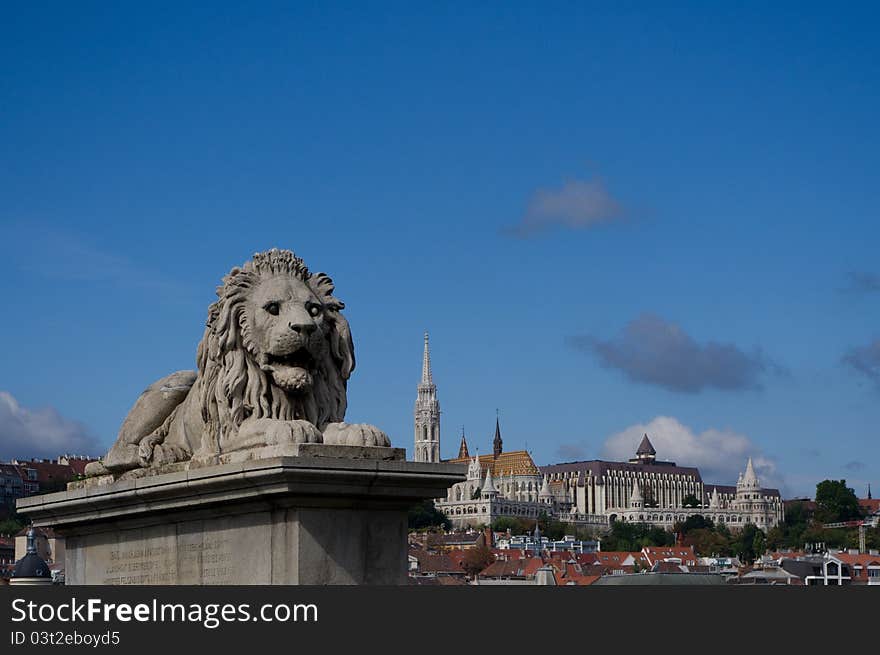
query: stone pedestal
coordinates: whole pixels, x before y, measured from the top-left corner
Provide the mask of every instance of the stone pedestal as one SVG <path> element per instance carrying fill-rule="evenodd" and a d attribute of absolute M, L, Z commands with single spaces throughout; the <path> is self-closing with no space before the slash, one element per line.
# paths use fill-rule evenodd
<path fill-rule="evenodd" d="M 216 462 L 204 462 L 131 472 L 119 480 L 108 476 L 71 484 L 67 491 L 18 500 L 18 509 L 38 526 L 50 526 L 66 539 L 66 584 L 78 585 L 158 584 L 163 585 L 241 584 L 388 585 L 406 584 L 408 508 L 421 500 L 445 496 L 448 486 L 465 479 L 464 465 L 404 462 L 402 449 L 362 448 L 308 444 L 221 456 Z"/>

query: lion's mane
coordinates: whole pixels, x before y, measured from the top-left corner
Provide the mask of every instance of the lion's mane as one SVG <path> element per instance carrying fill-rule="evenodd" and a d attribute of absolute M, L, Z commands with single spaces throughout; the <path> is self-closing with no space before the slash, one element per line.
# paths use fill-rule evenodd
<path fill-rule="evenodd" d="M 327 423 L 343 421 L 347 403 L 347 381 L 355 365 L 353 344 L 348 323 L 341 312 L 345 305 L 333 295 L 333 281 L 324 273 L 311 274 L 302 260 L 287 250 L 273 249 L 256 255 L 241 267 L 233 268 L 217 289 L 218 300 L 209 307 L 207 325 L 197 353 L 199 402 L 202 418 L 206 424 L 205 436 L 218 441 L 208 446 L 215 452 L 221 452 L 225 443 L 236 435 L 242 422 L 248 418 L 305 419 L 323 431 Z M 262 278 L 279 275 L 295 276 L 308 285 L 325 306 L 324 332 L 327 343 L 312 373 L 313 381 L 310 392 L 292 395 L 276 385 L 271 376 L 260 368 L 257 349 L 250 334 L 246 299 Z"/>

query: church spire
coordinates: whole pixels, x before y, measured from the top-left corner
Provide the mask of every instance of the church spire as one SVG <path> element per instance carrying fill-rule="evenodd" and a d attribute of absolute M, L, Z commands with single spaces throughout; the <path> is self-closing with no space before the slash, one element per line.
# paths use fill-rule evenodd
<path fill-rule="evenodd" d="M 421 380 L 417 386 L 417 397 L 414 414 L 415 421 L 414 460 L 420 462 L 440 462 L 440 409 L 435 386 L 431 370 L 428 331 L 424 335 L 424 341 L 423 362 Z"/>
<path fill-rule="evenodd" d="M 465 435 L 464 427 L 462 427 L 461 439 L 460 448 L 458 456 L 459 459 L 467 458 L 469 457 L 469 453 Z"/>
<path fill-rule="evenodd" d="M 497 409 L 496 411 L 496 423 L 495 434 L 493 442 L 493 456 L 496 460 L 502 452 L 502 448 L 503 444 L 500 431 L 499 414 Z"/>
<path fill-rule="evenodd" d="M 423 362 L 421 384 L 426 386 L 433 385 L 430 360 L 429 337 L 427 330 L 424 334 L 424 343 Z"/>

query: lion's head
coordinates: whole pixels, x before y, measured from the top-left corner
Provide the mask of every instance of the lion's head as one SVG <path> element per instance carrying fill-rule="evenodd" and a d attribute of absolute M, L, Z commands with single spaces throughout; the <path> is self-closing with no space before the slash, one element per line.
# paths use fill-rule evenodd
<path fill-rule="evenodd" d="M 218 300 L 210 306 L 206 330 L 198 349 L 199 388 L 202 417 L 219 439 L 220 446 L 237 432 L 242 422 L 247 418 L 305 419 L 322 431 L 328 423 L 342 421 L 346 410 L 346 385 L 355 364 L 352 340 L 348 323 L 341 313 L 345 305 L 333 296 L 334 284 L 325 273 L 311 274 L 303 262 L 290 251 L 273 249 L 256 255 L 241 267 L 233 268 L 217 290 Z"/>

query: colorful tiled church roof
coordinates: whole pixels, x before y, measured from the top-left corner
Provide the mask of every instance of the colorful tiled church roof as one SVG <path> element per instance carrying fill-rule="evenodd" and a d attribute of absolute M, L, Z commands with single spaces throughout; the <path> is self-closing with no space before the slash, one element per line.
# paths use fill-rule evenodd
<path fill-rule="evenodd" d="M 479 455 L 479 462 L 482 470 L 491 469 L 492 476 L 496 479 L 510 474 L 517 475 L 539 475 L 540 471 L 527 451 L 523 450 L 504 452 L 495 457 L 493 454 Z M 469 458 L 456 458 L 448 461 L 452 463 L 469 463 Z"/>

